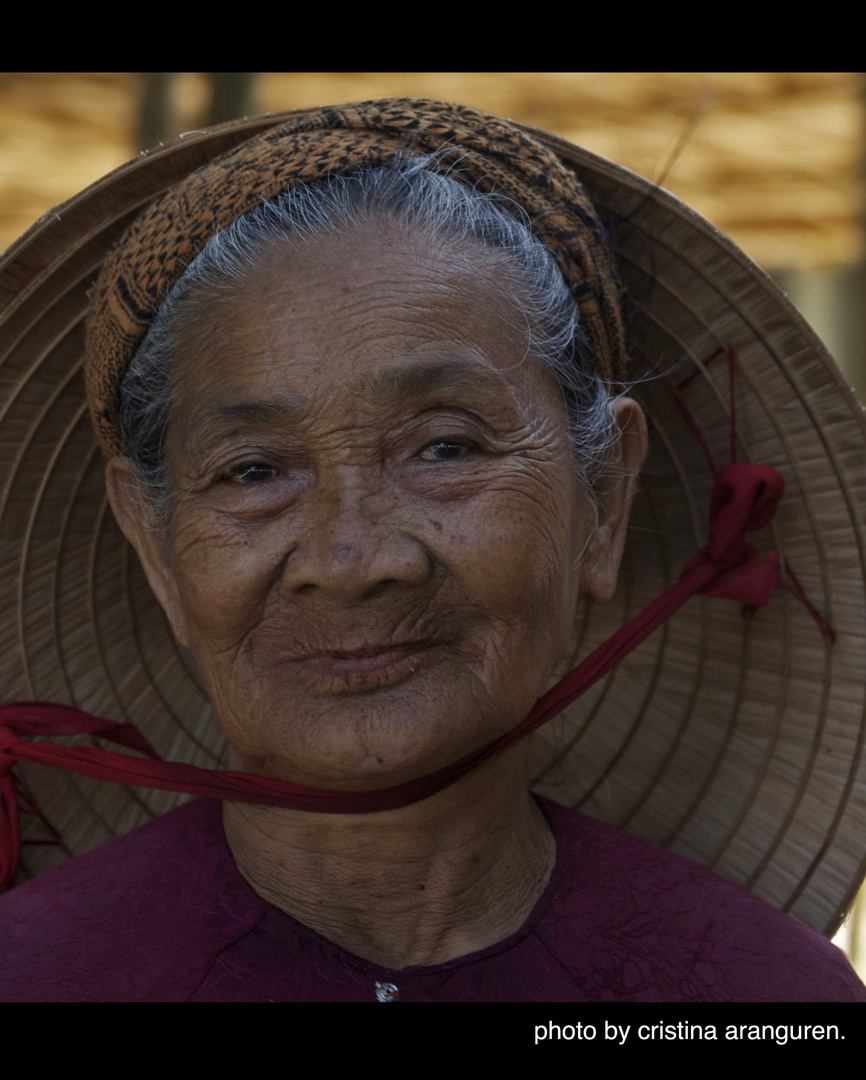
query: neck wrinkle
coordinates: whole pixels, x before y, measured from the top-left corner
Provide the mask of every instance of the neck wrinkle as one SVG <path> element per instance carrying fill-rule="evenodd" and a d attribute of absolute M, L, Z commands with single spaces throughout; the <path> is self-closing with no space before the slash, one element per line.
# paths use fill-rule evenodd
<path fill-rule="evenodd" d="M 223 821 L 227 841 L 239 872 L 262 899 L 348 952 L 391 970 L 441 964 L 492 946 L 520 929 L 546 889 L 556 861 L 556 842 L 544 815 L 529 791 L 526 776 L 526 748 L 522 743 L 429 799 L 401 809 L 361 815 L 324 815 L 228 802 L 223 803 Z"/>

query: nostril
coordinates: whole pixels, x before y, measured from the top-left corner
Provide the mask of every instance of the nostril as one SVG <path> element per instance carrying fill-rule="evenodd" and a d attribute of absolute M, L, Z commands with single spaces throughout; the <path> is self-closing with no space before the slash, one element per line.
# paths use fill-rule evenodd
<path fill-rule="evenodd" d="M 283 561 L 281 584 L 297 593 L 320 589 L 331 595 L 354 600 L 376 594 L 379 590 L 422 583 L 430 577 L 431 557 L 424 544 L 383 517 L 372 520 L 359 520 L 357 515 L 344 509 L 334 520 L 311 522 L 311 527 L 295 537 L 295 545 Z"/>
<path fill-rule="evenodd" d="M 371 600 L 377 598 L 384 593 L 387 593 L 394 585 L 399 586 L 401 583 L 399 579 L 393 578 L 388 578 L 376 582 L 370 586 L 363 595 L 363 600 Z"/>

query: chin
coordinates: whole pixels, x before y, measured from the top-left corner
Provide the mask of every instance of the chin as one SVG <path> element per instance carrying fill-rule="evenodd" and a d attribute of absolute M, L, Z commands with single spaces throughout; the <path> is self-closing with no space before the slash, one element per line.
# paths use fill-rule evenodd
<path fill-rule="evenodd" d="M 287 694 L 271 705 L 260 701 L 255 711 L 260 721 L 240 732 L 225 724 L 236 759 L 244 771 L 288 781 L 306 786 L 348 790 L 372 790 L 393 786 L 428 774 L 448 765 L 504 733 L 519 722 L 524 712 L 504 714 L 497 710 L 494 721 L 465 683 L 430 676 L 416 677 L 359 692 L 297 697 Z M 294 704 L 286 709 L 287 696 Z"/>

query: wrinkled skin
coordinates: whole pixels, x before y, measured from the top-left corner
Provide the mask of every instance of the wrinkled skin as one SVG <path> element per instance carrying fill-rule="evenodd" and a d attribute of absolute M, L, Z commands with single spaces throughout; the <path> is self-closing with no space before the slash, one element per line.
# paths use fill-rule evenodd
<path fill-rule="evenodd" d="M 496 257 L 443 246 L 393 226 L 364 226 L 347 235 L 272 251 L 238 284 L 197 304 L 180 340 L 181 373 L 167 441 L 175 504 L 167 543 L 150 531 L 132 495 L 124 459 L 109 468 L 109 488 L 118 518 L 137 548 L 179 640 L 194 651 L 215 707 L 244 770 L 312 785 L 369 788 L 388 786 L 443 766 L 514 726 L 528 712 L 563 654 L 581 594 L 604 602 L 614 589 L 632 483 L 617 484 L 600 511 L 573 471 L 564 408 L 555 382 L 537 359 L 526 354 L 526 332 L 508 299 L 509 273 Z M 618 402 L 618 421 L 626 431 L 643 431 L 636 406 Z"/>

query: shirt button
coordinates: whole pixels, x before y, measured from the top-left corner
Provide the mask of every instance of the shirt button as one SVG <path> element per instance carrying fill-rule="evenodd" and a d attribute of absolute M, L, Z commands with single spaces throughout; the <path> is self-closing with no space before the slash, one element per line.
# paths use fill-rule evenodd
<path fill-rule="evenodd" d="M 376 1000 L 380 1002 L 390 1002 L 399 1000 L 400 992 L 397 986 L 391 983 L 382 983 L 376 982 L 375 986 Z"/>

